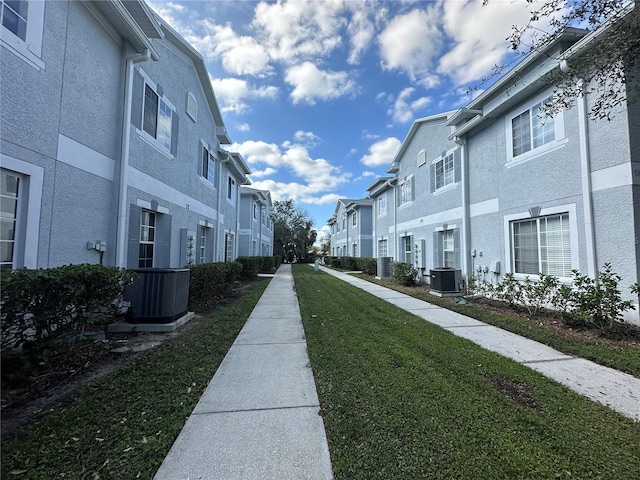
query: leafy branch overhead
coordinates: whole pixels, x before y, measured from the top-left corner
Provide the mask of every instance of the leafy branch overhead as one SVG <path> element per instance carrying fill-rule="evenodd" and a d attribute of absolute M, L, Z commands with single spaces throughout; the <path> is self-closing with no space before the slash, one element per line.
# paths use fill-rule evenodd
<path fill-rule="evenodd" d="M 528 24 L 513 26 L 511 35 L 507 39 L 517 58 L 539 53 L 557 61 L 559 67 L 548 74 L 548 81 L 556 86 L 552 101 L 545 106 L 545 113 L 552 115 L 564 108 L 572 108 L 578 98 L 588 95 L 592 98 L 589 115 L 593 119 L 611 119 L 620 105 L 637 102 L 640 97 L 640 80 L 638 76 L 638 58 L 640 54 L 640 14 L 634 3 L 627 0 L 577 0 L 569 3 L 564 0 L 526 0 L 531 9 Z M 591 36 L 598 36 L 597 41 L 584 42 L 578 41 L 574 47 L 563 47 L 563 52 L 551 54 L 545 50 L 573 28 L 582 29 L 584 33 L 591 32 Z M 478 90 L 512 65 L 495 65 L 491 74 L 469 90 Z M 490 0 L 483 0 L 484 5 L 490 4 Z"/>

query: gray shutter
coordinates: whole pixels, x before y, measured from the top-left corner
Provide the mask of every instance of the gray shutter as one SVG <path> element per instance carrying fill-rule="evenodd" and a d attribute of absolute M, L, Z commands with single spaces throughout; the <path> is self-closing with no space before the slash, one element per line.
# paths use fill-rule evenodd
<path fill-rule="evenodd" d="M 143 109 L 144 87 L 145 83 L 143 77 L 136 68 L 134 69 L 133 78 L 132 92 L 131 123 L 137 128 L 142 130 L 142 118 Z"/>
<path fill-rule="evenodd" d="M 461 254 L 460 243 L 460 229 L 453 230 L 454 253 L 454 269 L 462 269 L 461 262 L 461 257 L 460 252 Z"/>
<path fill-rule="evenodd" d="M 411 177 L 411 200 L 414 201 L 415 199 L 415 176 Z"/>
<path fill-rule="evenodd" d="M 188 229 L 180 229 L 180 242 L 179 263 L 179 267 L 182 268 L 187 265 L 187 249 Z"/>
<path fill-rule="evenodd" d="M 443 252 L 442 237 L 440 232 L 433 232 L 433 268 L 442 268 Z"/>
<path fill-rule="evenodd" d="M 455 183 L 460 182 L 461 178 L 461 149 L 457 149 L 454 153 L 454 174 L 455 178 L 454 179 Z"/>
<path fill-rule="evenodd" d="M 130 208 L 129 217 L 128 242 L 127 263 L 127 268 L 131 269 L 135 269 L 139 268 L 140 231 L 141 225 L 141 214 L 142 210 L 141 207 L 132 204 Z"/>
<path fill-rule="evenodd" d="M 429 170 L 430 174 L 430 189 L 431 193 L 435 192 L 436 188 L 436 164 L 432 164 Z"/>
<path fill-rule="evenodd" d="M 207 228 L 206 246 L 205 251 L 205 263 L 212 263 L 214 260 L 213 252 L 214 248 L 215 230 L 214 228 Z"/>
<path fill-rule="evenodd" d="M 156 92 L 159 98 L 162 98 L 163 96 L 163 87 L 159 84 L 157 84 L 156 88 Z"/>
<path fill-rule="evenodd" d="M 170 266 L 171 242 L 171 230 L 172 216 L 168 214 L 164 214 L 158 213 L 156 216 L 156 235 L 154 249 L 154 267 L 169 268 Z"/>
<path fill-rule="evenodd" d="M 179 118 L 176 112 L 172 110 L 172 120 L 171 143 L 171 148 L 170 150 L 172 155 L 177 156 L 178 136 L 178 130 Z"/>

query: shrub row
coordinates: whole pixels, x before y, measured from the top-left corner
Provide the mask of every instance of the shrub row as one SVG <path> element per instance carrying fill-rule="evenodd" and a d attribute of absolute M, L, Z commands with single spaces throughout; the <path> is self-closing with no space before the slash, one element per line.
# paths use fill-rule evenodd
<path fill-rule="evenodd" d="M 244 280 L 255 278 L 260 273 L 267 273 L 269 274 L 274 273 L 280 264 L 280 258 L 273 256 L 254 257 L 246 256 L 236 258 L 237 262 L 241 263 L 243 267 L 240 278 Z"/>
<path fill-rule="evenodd" d="M 117 315 L 122 294 L 127 286 L 132 283 L 135 275 L 134 271 L 92 264 L 76 264 L 47 269 L 20 269 L 2 272 L 0 280 L 2 284 L 2 307 L 0 311 L 2 340 L 2 350 L 11 349 L 25 343 L 39 349 L 44 348 L 43 343 L 52 341 L 71 332 L 82 330 L 87 324 L 104 322 Z"/>
<path fill-rule="evenodd" d="M 188 309 L 194 311 L 208 310 L 228 296 L 236 281 L 240 279 L 243 268 L 243 264 L 239 262 L 217 262 L 189 266 L 190 274 L 190 279 Z"/>
<path fill-rule="evenodd" d="M 592 326 L 604 331 L 612 330 L 616 322 L 623 321 L 623 312 L 636 307 L 632 301 L 623 299 L 619 288 L 620 276 L 612 271 L 611 265 L 606 263 L 595 279 L 580 274 L 577 270 L 572 270 L 572 285 L 561 284 L 558 278 L 550 275 L 540 274 L 538 279 L 532 280 L 527 276 L 524 281 L 520 281 L 512 274 L 506 274 L 500 283 L 494 284 L 473 277 L 469 278 L 468 293 L 484 296 L 488 298 L 505 302 L 515 308 L 525 308 L 530 316 L 534 316 L 545 308 L 552 307 L 558 312 L 562 320 L 567 324 Z M 638 285 L 631 285 L 632 293 L 638 294 Z"/>
<path fill-rule="evenodd" d="M 331 256 L 324 256 L 325 265 L 326 264 L 332 267 L 347 270 L 354 270 L 361 271 L 366 274 L 374 276 L 377 272 L 377 261 L 375 258 L 355 257 L 349 257 L 345 256 L 341 257 Z"/>

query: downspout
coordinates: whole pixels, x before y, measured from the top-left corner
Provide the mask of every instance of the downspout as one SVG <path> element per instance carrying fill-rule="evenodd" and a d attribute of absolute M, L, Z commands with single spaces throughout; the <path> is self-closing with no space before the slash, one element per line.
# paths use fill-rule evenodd
<path fill-rule="evenodd" d="M 397 193 L 396 189 L 397 181 L 392 187 L 392 194 L 394 206 L 393 213 L 393 250 L 395 261 L 398 262 L 399 260 L 397 253 L 398 246 L 397 241 Z"/>
<path fill-rule="evenodd" d="M 220 157 L 218 164 L 217 180 L 218 179 L 217 203 L 216 224 L 216 232 L 214 240 L 215 244 L 214 246 L 217 258 L 217 261 L 222 261 L 224 254 L 221 257 L 219 248 L 220 238 L 220 226 L 221 196 L 221 192 L 223 187 L 222 178 L 222 165 L 223 161 Z M 223 152 L 219 148 L 218 150 L 219 156 L 222 157 Z"/>
<path fill-rule="evenodd" d="M 240 184 L 236 184 L 236 196 L 235 200 L 236 212 L 236 220 L 234 232 L 234 254 L 235 256 L 234 261 L 238 257 L 239 247 L 239 232 L 240 210 Z"/>
<path fill-rule="evenodd" d="M 583 205 L 585 221 L 585 233 L 587 260 L 587 268 L 589 277 L 596 278 L 597 272 L 597 256 L 593 215 L 592 186 L 591 175 L 590 154 L 588 142 L 588 115 L 586 94 L 579 97 L 577 102 L 578 106 L 580 149 L 581 175 L 582 187 Z M 584 80 L 580 79 L 578 83 L 582 90 Z"/>
<path fill-rule="evenodd" d="M 461 240 L 462 260 L 462 277 L 465 278 L 470 274 L 469 268 L 470 262 L 470 212 L 468 170 L 468 151 L 466 139 L 458 137 L 455 137 L 453 141 L 461 147 L 461 164 L 462 199 L 461 197 L 463 213 L 462 217 L 463 229 Z"/>
<path fill-rule="evenodd" d="M 131 128 L 131 114 L 133 82 L 133 70 L 134 64 L 141 63 L 148 61 L 151 57 L 149 49 L 145 49 L 143 53 L 129 57 L 126 62 L 125 93 L 125 100 L 123 118 L 122 137 L 118 202 L 116 248 L 116 266 L 120 268 L 126 268 L 125 256 L 126 244 L 125 227 L 127 215 L 127 196 L 129 159 Z"/>

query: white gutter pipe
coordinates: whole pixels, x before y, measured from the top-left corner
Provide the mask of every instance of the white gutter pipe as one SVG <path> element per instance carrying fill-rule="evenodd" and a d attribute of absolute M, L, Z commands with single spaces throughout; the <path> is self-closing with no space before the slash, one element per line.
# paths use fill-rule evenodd
<path fill-rule="evenodd" d="M 597 256 L 593 215 L 592 186 L 591 176 L 590 153 L 588 141 L 588 115 L 586 95 L 582 95 L 577 101 L 578 112 L 580 151 L 581 173 L 583 204 L 585 223 L 585 233 L 588 276 L 595 279 L 597 275 Z M 579 86 L 584 85 L 584 81 L 579 79 Z"/>
<path fill-rule="evenodd" d="M 462 258 L 462 264 L 463 276 L 470 276 L 475 273 L 470 271 L 469 267 L 471 263 L 470 258 L 470 214 L 468 169 L 469 169 L 467 142 L 464 138 L 455 137 L 454 140 L 456 144 L 460 145 L 461 149 L 461 172 L 462 192 L 461 199 L 463 211 L 462 219 L 463 225 L 463 229 L 461 242 Z"/>
<path fill-rule="evenodd" d="M 145 62 L 151 58 L 151 54 L 149 49 L 145 49 L 143 53 L 128 58 L 126 62 L 125 93 L 125 99 L 123 117 L 121 154 L 120 163 L 119 189 L 116 238 L 116 266 L 120 268 L 126 268 L 125 254 L 126 248 L 126 243 L 125 228 L 127 216 L 127 202 L 128 172 L 131 130 L 131 113 L 133 81 L 133 68 L 134 64 Z"/>

